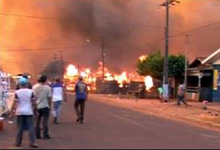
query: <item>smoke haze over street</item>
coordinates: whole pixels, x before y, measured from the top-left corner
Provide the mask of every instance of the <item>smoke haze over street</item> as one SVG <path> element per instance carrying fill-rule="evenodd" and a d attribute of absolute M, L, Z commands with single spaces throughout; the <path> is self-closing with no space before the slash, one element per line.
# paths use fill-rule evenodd
<path fill-rule="evenodd" d="M 165 21 L 165 8 L 158 7 L 165 0 L 46 0 L 42 1 L 34 0 L 0 0 L 0 33 L 1 37 L 0 44 L 0 64 L 6 72 L 19 73 L 25 71 L 34 73 L 33 68 L 42 68 L 46 62 L 52 60 L 52 56 L 55 52 L 59 56 L 59 51 L 64 50 L 64 58 L 66 62 L 70 62 L 82 66 L 89 66 L 96 69 L 101 58 L 101 34 L 103 34 L 105 42 L 106 60 L 106 66 L 117 72 L 124 69 L 129 70 L 135 70 L 135 65 L 139 56 L 157 50 L 164 52 L 164 41 L 163 41 Z M 170 12 L 170 35 L 180 33 L 189 30 L 198 28 L 202 26 L 216 22 L 220 20 L 220 0 L 180 0 L 181 3 L 171 7 Z M 191 60 L 198 56 L 206 56 L 220 48 L 220 23 L 194 32 L 189 32 L 190 45 L 187 55 Z M 184 35 L 170 39 L 170 53 L 175 54 L 184 53 Z"/>

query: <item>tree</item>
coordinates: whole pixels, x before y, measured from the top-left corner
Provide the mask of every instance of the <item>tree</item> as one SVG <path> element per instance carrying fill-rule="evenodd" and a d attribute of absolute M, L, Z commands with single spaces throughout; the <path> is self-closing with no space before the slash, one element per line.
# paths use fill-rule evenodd
<path fill-rule="evenodd" d="M 141 75 L 143 76 L 150 75 L 155 78 L 158 79 L 162 80 L 163 76 L 163 68 L 164 58 L 159 51 L 151 54 L 143 60 L 139 60 L 136 66 L 137 68 L 137 72 Z M 185 56 L 181 55 L 173 55 L 169 56 L 169 77 L 178 78 L 182 77 L 185 69 Z"/>
<path fill-rule="evenodd" d="M 172 55 L 170 56 L 169 57 L 169 77 L 173 79 L 175 85 L 174 86 L 172 89 L 172 95 L 175 97 L 177 94 L 177 88 L 179 83 L 183 78 L 184 73 L 185 69 L 185 56 L 181 55 L 176 55 L 178 56 Z"/>
<path fill-rule="evenodd" d="M 147 57 L 144 59 L 139 60 L 137 64 L 137 72 L 141 75 L 145 76 L 149 75 L 153 77 L 154 78 L 161 80 L 163 79 L 163 68 L 164 58 L 159 51 L 151 54 Z M 172 81 L 175 81 L 175 86 L 173 90 L 172 95 L 175 96 L 177 91 L 177 86 L 179 82 L 182 78 L 185 70 L 185 56 L 183 55 L 173 55 L 169 56 L 169 78 L 175 79 Z"/>
<path fill-rule="evenodd" d="M 185 70 L 185 56 L 183 55 L 173 55 L 169 56 L 169 76 L 175 78 L 175 79 L 178 78 L 182 77 Z"/>
<path fill-rule="evenodd" d="M 42 74 L 49 76 L 47 77 L 51 79 L 59 77 L 59 78 L 62 77 L 62 62 L 60 60 L 57 60 L 49 62 L 45 68 L 41 71 L 41 75 Z"/>
<path fill-rule="evenodd" d="M 153 77 L 154 78 L 159 79 L 161 80 L 163 76 L 163 63 L 164 59 L 160 52 L 156 52 L 151 54 L 143 60 L 139 60 L 136 66 L 137 67 L 137 71 L 140 75 L 145 76 L 149 75 Z"/>

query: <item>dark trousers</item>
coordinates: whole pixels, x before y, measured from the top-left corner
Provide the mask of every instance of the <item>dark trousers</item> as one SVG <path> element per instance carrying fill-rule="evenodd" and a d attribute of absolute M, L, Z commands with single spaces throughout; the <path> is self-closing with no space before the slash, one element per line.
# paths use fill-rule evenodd
<path fill-rule="evenodd" d="M 43 136 L 45 137 L 49 137 L 49 133 L 48 124 L 50 113 L 50 109 L 48 108 L 41 108 L 43 109 L 38 109 L 38 113 L 36 125 L 36 137 L 40 138 L 41 136 L 41 123 L 43 127 Z"/>
<path fill-rule="evenodd" d="M 179 107 L 182 101 L 185 105 L 188 105 L 186 101 L 185 100 L 184 96 L 182 96 L 178 95 L 178 100 L 177 104 Z"/>
<path fill-rule="evenodd" d="M 85 104 L 85 99 L 76 99 L 75 101 L 75 105 L 74 103 L 76 113 L 79 120 L 79 121 L 83 121 L 84 120 L 84 116 Z"/>
<path fill-rule="evenodd" d="M 35 140 L 34 125 L 34 120 L 33 115 L 19 115 L 21 116 L 17 116 L 17 126 L 18 130 L 16 138 L 16 145 L 21 145 L 22 143 L 23 136 L 23 132 L 26 130 L 28 130 L 29 134 L 30 145 L 31 145 L 35 144 Z"/>

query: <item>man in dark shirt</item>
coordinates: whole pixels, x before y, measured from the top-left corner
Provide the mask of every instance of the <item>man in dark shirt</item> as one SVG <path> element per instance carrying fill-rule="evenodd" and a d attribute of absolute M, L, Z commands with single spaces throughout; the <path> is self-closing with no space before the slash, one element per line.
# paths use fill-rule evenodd
<path fill-rule="evenodd" d="M 83 81 L 83 77 L 81 76 L 79 76 L 79 80 L 76 85 L 75 88 L 76 97 L 75 104 L 75 108 L 77 116 L 77 120 L 76 121 L 80 123 L 83 123 L 84 119 L 85 102 L 87 99 L 88 92 L 87 90 L 87 86 Z M 80 111 L 79 109 L 80 106 Z"/>

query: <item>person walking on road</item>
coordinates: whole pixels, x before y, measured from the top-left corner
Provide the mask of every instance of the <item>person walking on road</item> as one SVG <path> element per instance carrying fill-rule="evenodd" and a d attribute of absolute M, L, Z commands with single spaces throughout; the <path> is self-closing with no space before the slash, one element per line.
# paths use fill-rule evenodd
<path fill-rule="evenodd" d="M 56 79 L 55 84 L 52 85 L 52 94 L 53 108 L 53 112 L 52 110 L 54 117 L 53 123 L 55 124 L 59 124 L 58 121 L 58 119 L 60 115 L 61 109 L 61 105 L 63 100 L 66 101 L 66 97 L 65 90 L 60 80 L 61 79 Z"/>
<path fill-rule="evenodd" d="M 77 116 L 77 120 L 76 121 L 80 123 L 83 123 L 84 119 L 85 102 L 87 99 L 88 93 L 87 86 L 83 81 L 83 77 L 81 76 L 79 76 L 78 80 L 79 78 L 79 80 L 75 86 L 76 99 L 75 102 L 75 108 Z M 80 106 L 80 111 L 79 109 Z"/>
<path fill-rule="evenodd" d="M 15 111 L 17 118 L 17 126 L 18 130 L 16 138 L 16 142 L 15 145 L 19 147 L 21 146 L 23 138 L 23 132 L 26 130 L 28 130 L 29 134 L 30 146 L 32 148 L 37 148 L 38 146 L 35 142 L 34 122 L 34 116 L 33 118 L 34 113 L 34 109 L 33 106 L 36 107 L 33 90 L 29 89 L 28 88 L 28 81 L 27 79 L 22 77 L 19 81 L 20 87 L 20 89 L 15 91 L 15 99 L 12 105 L 12 113 L 14 113 Z"/>
<path fill-rule="evenodd" d="M 185 86 L 182 81 L 181 83 L 180 81 L 180 84 L 178 88 L 178 100 L 177 105 L 180 106 L 181 104 L 182 101 L 187 107 L 188 105 L 188 104 L 185 99 Z"/>
<path fill-rule="evenodd" d="M 51 102 L 51 88 L 46 84 L 47 78 L 48 77 L 44 75 L 40 75 L 38 79 L 38 83 L 33 87 L 34 93 L 36 97 L 37 106 L 38 112 L 36 126 L 36 137 L 37 139 L 41 139 L 41 127 L 40 129 L 41 123 L 43 126 L 43 137 L 44 139 L 48 139 L 52 138 L 49 135 L 48 122 L 50 114 Z"/>

